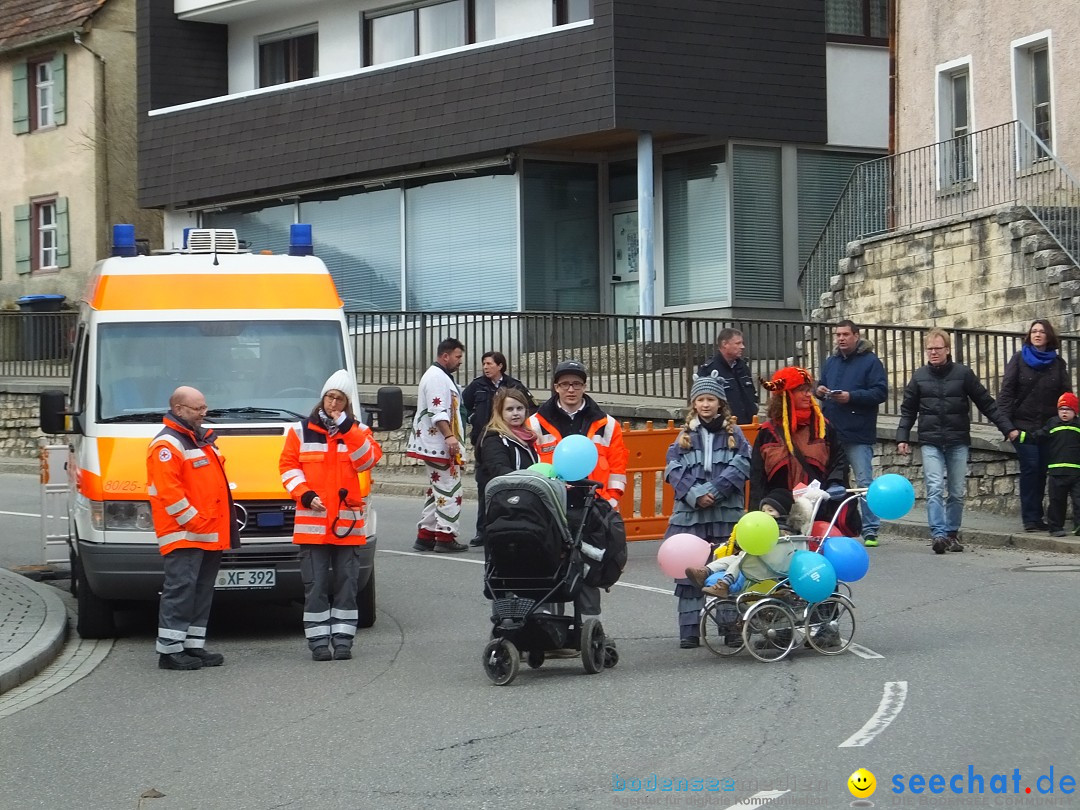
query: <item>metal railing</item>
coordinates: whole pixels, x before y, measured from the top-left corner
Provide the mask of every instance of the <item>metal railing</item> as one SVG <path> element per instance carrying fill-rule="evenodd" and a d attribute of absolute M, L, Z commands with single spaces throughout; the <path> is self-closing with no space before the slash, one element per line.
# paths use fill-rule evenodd
<path fill-rule="evenodd" d="M 808 321 L 794 322 L 558 313 L 347 313 L 360 384 L 414 386 L 434 359 L 437 344 L 445 337 L 455 337 L 466 345 L 466 360 L 456 377 L 463 385 L 481 373 L 481 354 L 494 349 L 508 357 L 509 373 L 524 382 L 540 398 L 549 390 L 551 373 L 558 362 L 570 358 L 580 359 L 590 371 L 589 391 L 600 399 L 609 396 L 685 401 L 696 366 L 712 358 L 715 338 L 722 328 L 733 327 L 742 331 L 747 349 L 745 357 L 755 378 L 767 378 L 784 365 L 799 364 L 818 374 L 827 355 L 833 350 L 832 326 Z M 926 363 L 923 344 L 926 328 L 885 325 L 862 325 L 861 336 L 873 343 L 889 377 L 889 395 L 880 413 L 898 416 L 905 386 L 915 370 Z M 1007 362 L 1021 346 L 1022 334 L 960 329 L 951 331 L 954 360 L 967 364 L 995 397 Z M 1061 336 L 1061 351 L 1074 375 L 1080 366 L 1080 337 Z M 973 420 L 986 423 L 984 416 L 973 410 Z M 759 402 L 765 403 L 765 392 L 759 390 Z"/>
<path fill-rule="evenodd" d="M 0 378 L 61 378 L 70 376 L 70 361 L 74 332 L 77 320 L 77 312 L 54 312 L 44 313 L 1 311 L 0 316 Z"/>
<path fill-rule="evenodd" d="M 1076 263 L 1080 253 L 1080 184 L 1050 150 L 1023 122 L 1014 121 L 960 137 L 856 165 L 831 215 L 800 273 L 806 314 L 818 308 L 821 295 L 829 290 L 831 278 L 838 273 L 838 262 L 846 256 L 849 242 L 917 225 L 1009 205 L 1026 206 Z"/>
<path fill-rule="evenodd" d="M 747 361 L 755 378 L 769 378 L 777 369 L 794 363 L 818 373 L 833 346 L 831 325 L 806 321 L 734 320 L 663 316 L 633 316 L 585 313 L 396 312 L 392 313 L 351 313 L 346 313 L 359 384 L 414 387 L 435 358 L 436 347 L 443 338 L 454 337 L 466 345 L 466 359 L 456 378 L 464 385 L 481 373 L 481 355 L 488 350 L 500 351 L 507 357 L 510 373 L 524 382 L 540 398 L 547 394 L 553 369 L 562 359 L 577 358 L 589 369 L 589 391 L 598 398 L 628 398 L 641 402 L 663 400 L 668 405 L 686 400 L 696 367 L 714 357 L 714 339 L 722 328 L 735 327 L 744 334 Z M 0 313 L 0 380 L 69 377 L 70 349 L 76 313 L 5 313 Z M 925 363 L 923 327 L 862 325 L 861 336 L 873 343 L 889 378 L 889 396 L 880 413 L 898 416 L 904 388 L 914 371 Z M 953 359 L 968 364 L 995 397 L 1007 362 L 1020 347 L 1022 336 L 1017 333 L 952 329 Z M 1060 336 L 1061 352 L 1075 375 L 1080 366 L 1080 336 Z M 765 403 L 765 392 L 759 390 L 759 402 Z M 987 421 L 973 411 L 976 421 Z"/>

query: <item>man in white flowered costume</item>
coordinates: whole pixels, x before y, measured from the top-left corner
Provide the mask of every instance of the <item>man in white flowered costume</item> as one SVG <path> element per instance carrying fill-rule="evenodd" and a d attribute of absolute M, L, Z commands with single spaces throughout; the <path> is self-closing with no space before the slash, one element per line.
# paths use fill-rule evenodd
<path fill-rule="evenodd" d="M 463 362 L 464 345 L 455 338 L 445 338 L 437 346 L 437 361 L 424 373 L 419 385 L 416 411 L 407 447 L 407 456 L 421 460 L 426 466 L 430 483 L 418 527 L 418 535 L 413 549 L 448 553 L 466 551 L 468 546 L 457 541 L 463 492 L 461 478 L 464 461 L 464 431 L 461 413 L 461 391 L 452 376 Z"/>

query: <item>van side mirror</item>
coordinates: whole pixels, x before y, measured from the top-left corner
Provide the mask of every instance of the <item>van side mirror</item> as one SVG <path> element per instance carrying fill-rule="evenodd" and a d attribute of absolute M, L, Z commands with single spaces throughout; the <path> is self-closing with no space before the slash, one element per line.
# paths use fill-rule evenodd
<path fill-rule="evenodd" d="M 373 425 L 373 429 L 384 431 L 392 431 L 400 429 L 403 424 L 403 395 L 401 389 L 397 387 L 382 387 L 377 391 L 376 406 L 374 410 L 378 422 Z"/>
<path fill-rule="evenodd" d="M 39 426 L 44 433 L 54 435 L 74 433 L 68 418 L 73 415 L 67 411 L 67 397 L 66 392 L 59 390 L 47 390 L 41 393 L 39 403 Z"/>

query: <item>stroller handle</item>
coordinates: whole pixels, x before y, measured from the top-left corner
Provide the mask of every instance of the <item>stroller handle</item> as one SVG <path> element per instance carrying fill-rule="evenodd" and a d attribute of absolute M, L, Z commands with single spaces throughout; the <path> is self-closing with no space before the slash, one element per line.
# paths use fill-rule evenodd
<path fill-rule="evenodd" d="M 820 545 L 816 553 L 823 553 L 824 544 L 824 540 L 830 536 L 845 506 L 863 497 L 869 488 L 850 488 L 845 491 L 851 494 L 842 501 L 836 510 L 830 522 Z M 816 517 L 817 512 L 822 502 L 820 499 L 815 505 L 813 516 Z"/>

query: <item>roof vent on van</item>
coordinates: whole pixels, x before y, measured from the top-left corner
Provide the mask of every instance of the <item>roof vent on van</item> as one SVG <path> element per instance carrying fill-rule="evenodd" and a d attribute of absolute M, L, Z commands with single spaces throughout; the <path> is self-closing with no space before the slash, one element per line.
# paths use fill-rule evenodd
<path fill-rule="evenodd" d="M 236 229 L 215 229 L 193 228 L 187 233 L 186 253 L 240 253 L 241 251 Z"/>

